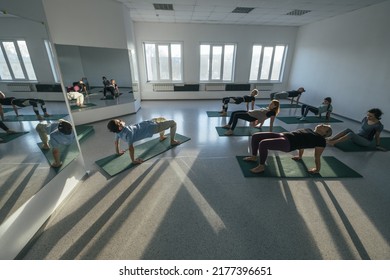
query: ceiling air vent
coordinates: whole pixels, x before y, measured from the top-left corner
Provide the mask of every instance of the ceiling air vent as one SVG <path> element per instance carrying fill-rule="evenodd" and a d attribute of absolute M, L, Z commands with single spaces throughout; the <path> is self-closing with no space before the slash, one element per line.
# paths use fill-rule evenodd
<path fill-rule="evenodd" d="M 234 13 L 247 13 L 251 12 L 254 8 L 244 7 L 237 7 L 231 12 Z"/>
<path fill-rule="evenodd" d="M 311 10 L 294 10 L 290 12 L 285 15 L 299 16 L 303 15 L 307 13 L 311 12 Z"/>
<path fill-rule="evenodd" d="M 175 10 L 173 8 L 173 4 L 158 4 L 154 3 L 153 5 L 156 11 L 157 10 L 164 10 L 171 11 Z"/>

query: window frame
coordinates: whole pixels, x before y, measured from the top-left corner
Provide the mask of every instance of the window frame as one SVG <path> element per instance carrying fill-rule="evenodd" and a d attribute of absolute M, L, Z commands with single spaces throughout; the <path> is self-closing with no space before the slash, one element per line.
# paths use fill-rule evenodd
<path fill-rule="evenodd" d="M 0 51 L 1 51 L 5 61 L 5 64 L 9 73 L 11 77 L 10 79 L 4 79 L 1 75 L 0 78 L 0 82 L 37 82 L 36 71 L 35 73 L 34 65 L 33 65 L 30 53 L 28 50 L 28 45 L 26 40 L 22 39 L 18 39 L 12 38 L 14 39 L 0 39 Z M 15 74 L 15 72 L 12 66 L 4 45 L 4 43 L 12 43 L 15 49 L 15 53 L 17 57 L 17 60 L 19 64 L 18 66 L 20 67 L 24 77 L 22 78 L 17 78 Z M 29 58 L 31 62 L 31 68 L 35 77 L 35 79 L 30 79 L 29 76 L 30 76 L 28 72 L 19 46 L 18 41 L 23 41 L 26 46 Z"/>
<path fill-rule="evenodd" d="M 148 83 L 183 83 L 184 79 L 184 63 L 183 59 L 184 43 L 176 41 L 169 42 L 155 41 L 144 41 L 143 44 L 144 61 L 145 65 L 146 79 Z M 168 73 L 169 79 L 161 79 L 161 75 L 159 50 L 159 46 L 168 46 Z M 173 72 L 172 49 L 172 45 L 180 45 L 180 70 L 181 80 L 173 80 Z M 154 45 L 154 49 L 156 60 L 155 64 L 157 79 L 150 79 L 148 72 L 149 72 L 148 67 L 148 59 L 146 49 L 147 44 Z"/>
<path fill-rule="evenodd" d="M 264 44 L 256 43 L 252 45 L 252 50 L 251 63 L 249 71 L 249 82 L 252 83 L 266 82 L 273 83 L 279 83 L 283 82 L 283 78 L 284 74 L 286 58 L 287 58 L 288 48 L 288 44 Z M 252 73 L 252 69 L 253 67 L 252 62 L 254 54 L 254 47 L 261 47 L 261 50 L 257 73 L 256 80 L 251 79 Z M 262 74 L 264 58 L 265 49 L 272 48 L 272 52 L 270 64 L 268 71 L 267 78 L 262 80 Z M 281 61 L 279 65 L 275 65 L 275 55 L 277 47 L 284 47 Z M 275 66 L 280 68 L 279 72 L 278 79 L 272 79 L 273 70 Z"/>
<path fill-rule="evenodd" d="M 199 46 L 199 83 L 233 83 L 235 78 L 235 67 L 236 63 L 237 45 L 236 43 L 210 43 L 202 42 Z M 224 67 L 226 62 L 225 57 L 225 48 L 228 46 L 233 46 L 234 48 L 233 54 L 233 58 L 231 70 L 231 79 L 227 80 L 224 80 Z M 209 46 L 208 70 L 208 80 L 201 80 L 201 52 L 202 46 Z M 219 68 L 219 73 L 220 79 L 212 79 L 213 73 L 213 57 L 214 47 L 222 47 L 221 62 Z"/>

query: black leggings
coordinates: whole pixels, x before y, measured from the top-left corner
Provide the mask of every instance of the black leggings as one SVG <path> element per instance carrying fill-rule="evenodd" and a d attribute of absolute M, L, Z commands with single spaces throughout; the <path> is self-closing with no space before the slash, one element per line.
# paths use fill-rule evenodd
<path fill-rule="evenodd" d="M 241 97 L 225 97 L 222 99 L 223 107 L 222 105 L 222 110 L 223 112 L 227 112 L 228 108 L 228 104 L 230 103 L 239 104 L 243 102 L 245 100 Z M 232 100 L 233 102 L 230 101 Z"/>
<path fill-rule="evenodd" d="M 249 115 L 247 111 L 241 110 L 243 111 L 236 111 L 232 112 L 230 119 L 228 123 L 230 125 L 230 129 L 233 131 L 236 126 L 239 119 L 246 120 L 244 121 L 252 122 L 257 120 L 256 118 Z"/>
<path fill-rule="evenodd" d="M 311 105 L 304 105 L 306 104 L 302 105 L 301 110 L 301 115 L 305 117 L 306 117 L 309 111 L 315 113 L 313 114 L 317 115 L 319 111 L 317 107 L 309 106 Z"/>
<path fill-rule="evenodd" d="M 23 107 L 32 106 L 33 108 L 33 110 L 37 116 L 39 115 L 38 104 L 39 103 L 44 114 L 46 114 L 47 113 L 44 100 L 40 99 L 14 99 L 12 102 L 12 104 L 19 107 Z"/>
<path fill-rule="evenodd" d="M 4 131 L 8 131 L 9 130 L 7 126 L 1 121 L 0 122 L 0 128 L 4 130 Z"/>

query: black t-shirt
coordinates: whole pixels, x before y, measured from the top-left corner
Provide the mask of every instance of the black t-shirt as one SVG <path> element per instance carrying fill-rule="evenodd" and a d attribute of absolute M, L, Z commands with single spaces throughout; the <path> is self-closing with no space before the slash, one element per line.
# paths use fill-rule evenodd
<path fill-rule="evenodd" d="M 302 94 L 300 93 L 302 92 L 295 90 L 291 90 L 293 91 L 288 91 L 288 97 L 296 97 Z"/>
<path fill-rule="evenodd" d="M 0 97 L 0 104 L 3 105 L 13 105 L 12 102 L 15 98 L 16 97 L 8 97 L 1 99 Z"/>
<path fill-rule="evenodd" d="M 244 97 L 243 95 L 244 102 L 250 102 L 255 101 L 255 97 L 250 95 L 245 95 Z"/>
<path fill-rule="evenodd" d="M 311 148 L 320 147 L 326 147 L 326 141 L 324 137 L 317 133 L 312 130 L 312 129 L 307 128 L 305 129 L 299 129 L 295 131 L 289 132 L 285 132 L 283 133 L 285 137 L 289 140 L 290 144 L 290 151 L 291 151 L 299 149 Z"/>

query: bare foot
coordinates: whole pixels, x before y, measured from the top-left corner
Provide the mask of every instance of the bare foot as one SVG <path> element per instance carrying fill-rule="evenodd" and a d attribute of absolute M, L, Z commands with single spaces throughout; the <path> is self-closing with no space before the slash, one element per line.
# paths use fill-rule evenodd
<path fill-rule="evenodd" d="M 168 136 L 163 135 L 162 137 L 160 134 L 160 142 L 165 140 L 167 137 Z"/>
<path fill-rule="evenodd" d="M 249 157 L 244 157 L 243 160 L 245 161 L 256 162 L 257 160 L 257 156 L 247 156 Z"/>
<path fill-rule="evenodd" d="M 44 150 L 48 150 L 51 148 L 47 145 L 43 144 L 41 148 Z"/>
<path fill-rule="evenodd" d="M 231 127 L 231 126 L 227 124 L 228 125 L 223 126 L 223 128 L 228 129 L 232 128 Z"/>
<path fill-rule="evenodd" d="M 334 146 L 335 145 L 335 141 L 330 140 L 326 140 L 326 143 L 330 146 Z"/>
<path fill-rule="evenodd" d="M 265 168 L 263 165 L 259 165 L 256 167 L 249 170 L 253 173 L 260 173 L 264 172 Z"/>
<path fill-rule="evenodd" d="M 175 146 L 180 144 L 180 141 L 175 140 L 171 140 L 171 144 L 170 142 L 171 146 Z"/>
<path fill-rule="evenodd" d="M 5 132 L 8 134 L 16 134 L 17 132 L 10 129 Z"/>
<path fill-rule="evenodd" d="M 51 167 L 56 168 L 57 168 L 61 166 L 62 166 L 62 162 L 57 163 L 55 162 L 51 164 Z"/>
<path fill-rule="evenodd" d="M 45 112 L 44 117 L 50 117 L 50 116 L 47 112 L 46 114 Z"/>

